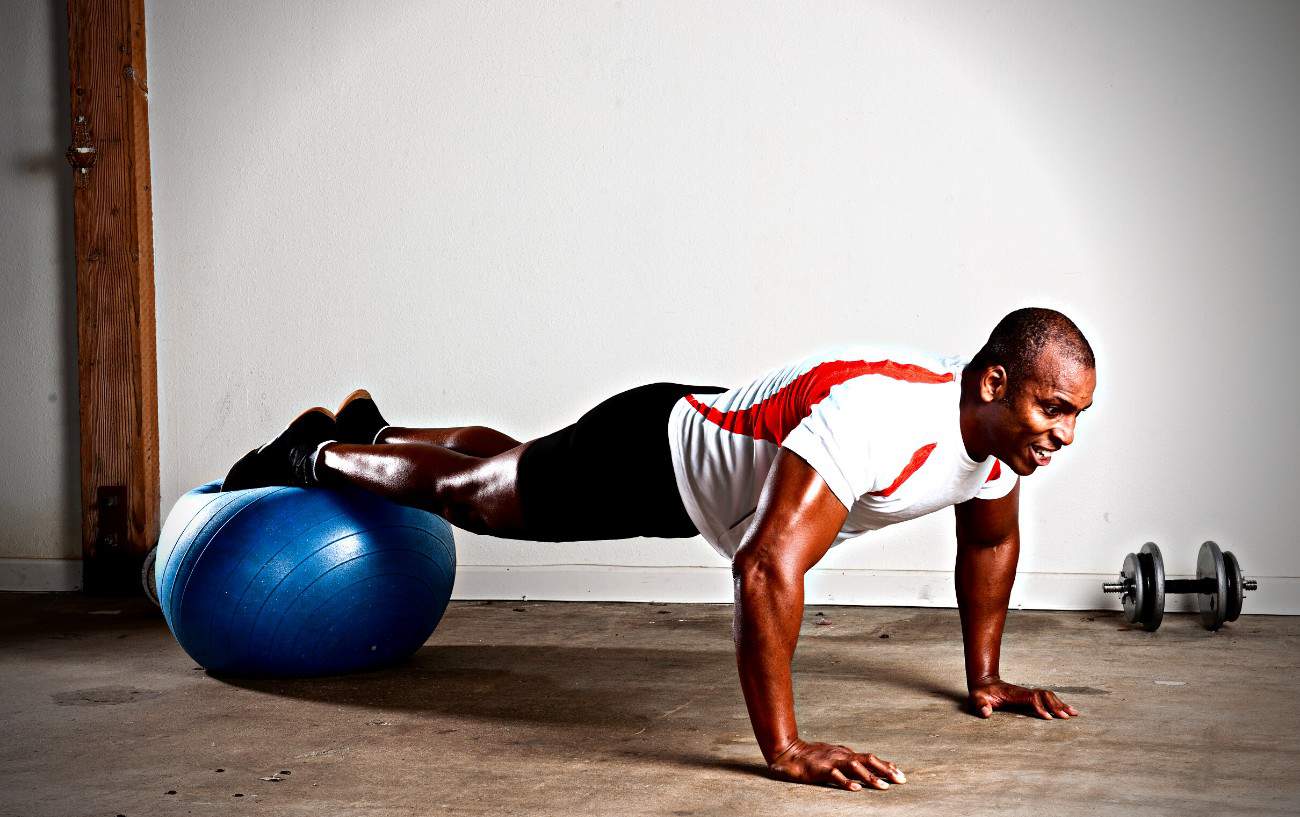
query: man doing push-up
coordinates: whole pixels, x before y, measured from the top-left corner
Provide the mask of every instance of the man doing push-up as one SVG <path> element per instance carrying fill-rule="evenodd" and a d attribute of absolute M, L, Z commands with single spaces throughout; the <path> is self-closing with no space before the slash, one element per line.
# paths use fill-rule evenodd
<path fill-rule="evenodd" d="M 771 773 L 782 779 L 857 789 L 905 782 L 905 774 L 889 761 L 845 747 L 804 740 L 797 731 L 790 666 L 802 620 L 805 573 L 832 547 L 860 534 L 953 505 L 957 524 L 956 589 L 963 635 L 968 700 L 975 713 L 988 718 L 996 709 L 1019 708 L 1051 720 L 1080 714 L 1050 691 L 1026 688 L 1000 679 L 999 649 L 1019 553 L 1019 479 L 1050 463 L 1053 453 L 1074 441 L 1077 417 L 1091 405 L 1096 379 L 1093 351 L 1076 324 L 1058 311 L 1027 307 L 1004 317 L 971 361 L 855 345 L 822 351 L 733 388 L 669 383 L 643 385 L 607 399 L 568 427 L 526 443 L 487 427 L 411 428 L 390 425 L 364 390 L 353 393 L 335 414 L 318 407 L 299 415 L 280 436 L 243 457 L 226 476 L 223 491 L 272 485 L 351 486 L 432 511 L 468 531 L 524 540 L 577 541 L 639 537 L 702 537 L 732 563 L 735 597 L 733 634 L 741 685 L 757 740 Z"/>

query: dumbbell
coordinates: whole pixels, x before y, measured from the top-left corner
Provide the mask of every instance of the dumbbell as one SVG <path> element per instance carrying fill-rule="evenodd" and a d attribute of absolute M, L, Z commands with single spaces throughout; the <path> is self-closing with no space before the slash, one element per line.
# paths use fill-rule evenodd
<path fill-rule="evenodd" d="M 1145 630 L 1154 631 L 1159 627 L 1163 617 L 1166 594 L 1195 594 L 1202 624 L 1207 630 L 1217 630 L 1227 621 L 1234 621 L 1240 616 L 1245 592 L 1257 590 L 1256 580 L 1243 578 L 1239 564 L 1232 552 L 1223 552 L 1214 541 L 1205 541 L 1198 552 L 1196 579 L 1166 580 L 1162 556 L 1157 545 L 1152 542 L 1145 543 L 1137 554 L 1130 553 L 1125 557 L 1118 582 L 1103 583 L 1104 593 L 1120 593 L 1126 620 L 1130 623 L 1141 624 Z"/>

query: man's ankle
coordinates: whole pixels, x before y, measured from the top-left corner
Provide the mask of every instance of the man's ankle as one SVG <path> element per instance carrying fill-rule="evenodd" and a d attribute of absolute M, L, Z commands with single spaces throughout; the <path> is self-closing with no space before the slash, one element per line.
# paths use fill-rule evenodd
<path fill-rule="evenodd" d="M 324 453 L 329 446 L 338 444 L 337 440 L 323 440 L 306 459 L 303 477 L 303 481 L 310 486 L 318 486 L 323 484 L 332 470 L 324 462 Z"/>

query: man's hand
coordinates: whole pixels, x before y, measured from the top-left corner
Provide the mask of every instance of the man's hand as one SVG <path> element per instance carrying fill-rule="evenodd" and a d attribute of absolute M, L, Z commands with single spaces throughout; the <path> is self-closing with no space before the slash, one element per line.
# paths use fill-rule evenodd
<path fill-rule="evenodd" d="M 968 699 L 973 711 L 981 717 L 989 718 L 995 710 L 1010 709 L 1035 712 L 1038 717 L 1046 719 L 1060 718 L 1065 719 L 1080 715 L 1079 711 L 1061 701 L 1055 693 L 1047 690 L 1024 687 L 997 680 L 982 683 L 971 688 Z"/>
<path fill-rule="evenodd" d="M 906 783 L 906 776 L 894 764 L 868 753 L 859 753 L 846 746 L 804 741 L 797 739 L 769 764 L 769 769 L 777 778 L 792 782 L 831 785 L 853 791 L 861 790 L 863 784 L 878 789 L 887 789 L 891 783 Z"/>

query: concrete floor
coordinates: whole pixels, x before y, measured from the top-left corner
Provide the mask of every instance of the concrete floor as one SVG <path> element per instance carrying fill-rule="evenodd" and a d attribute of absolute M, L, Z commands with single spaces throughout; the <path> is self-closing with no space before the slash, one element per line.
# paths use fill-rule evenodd
<path fill-rule="evenodd" d="M 766 778 L 735 678 L 729 606 L 484 602 L 454 603 L 437 632 L 409 664 L 376 673 L 309 681 L 228 682 L 208 676 L 181 651 L 147 601 L 0 593 L 0 815 L 368 815 L 510 814 L 691 815 L 844 814 L 1003 815 L 1300 813 L 1300 706 L 1295 689 L 1300 662 L 1300 618 L 1246 616 L 1219 634 L 1207 633 L 1188 615 L 1170 616 L 1156 635 L 1131 630 L 1111 613 L 1011 613 L 1002 662 L 1009 679 L 1053 687 L 1085 714 L 1066 723 L 1007 714 L 985 722 L 963 713 L 959 627 L 953 610 L 810 607 L 795 664 L 803 736 L 853 745 L 899 762 L 911 781 L 885 792 L 849 792 L 780 783 Z"/>

